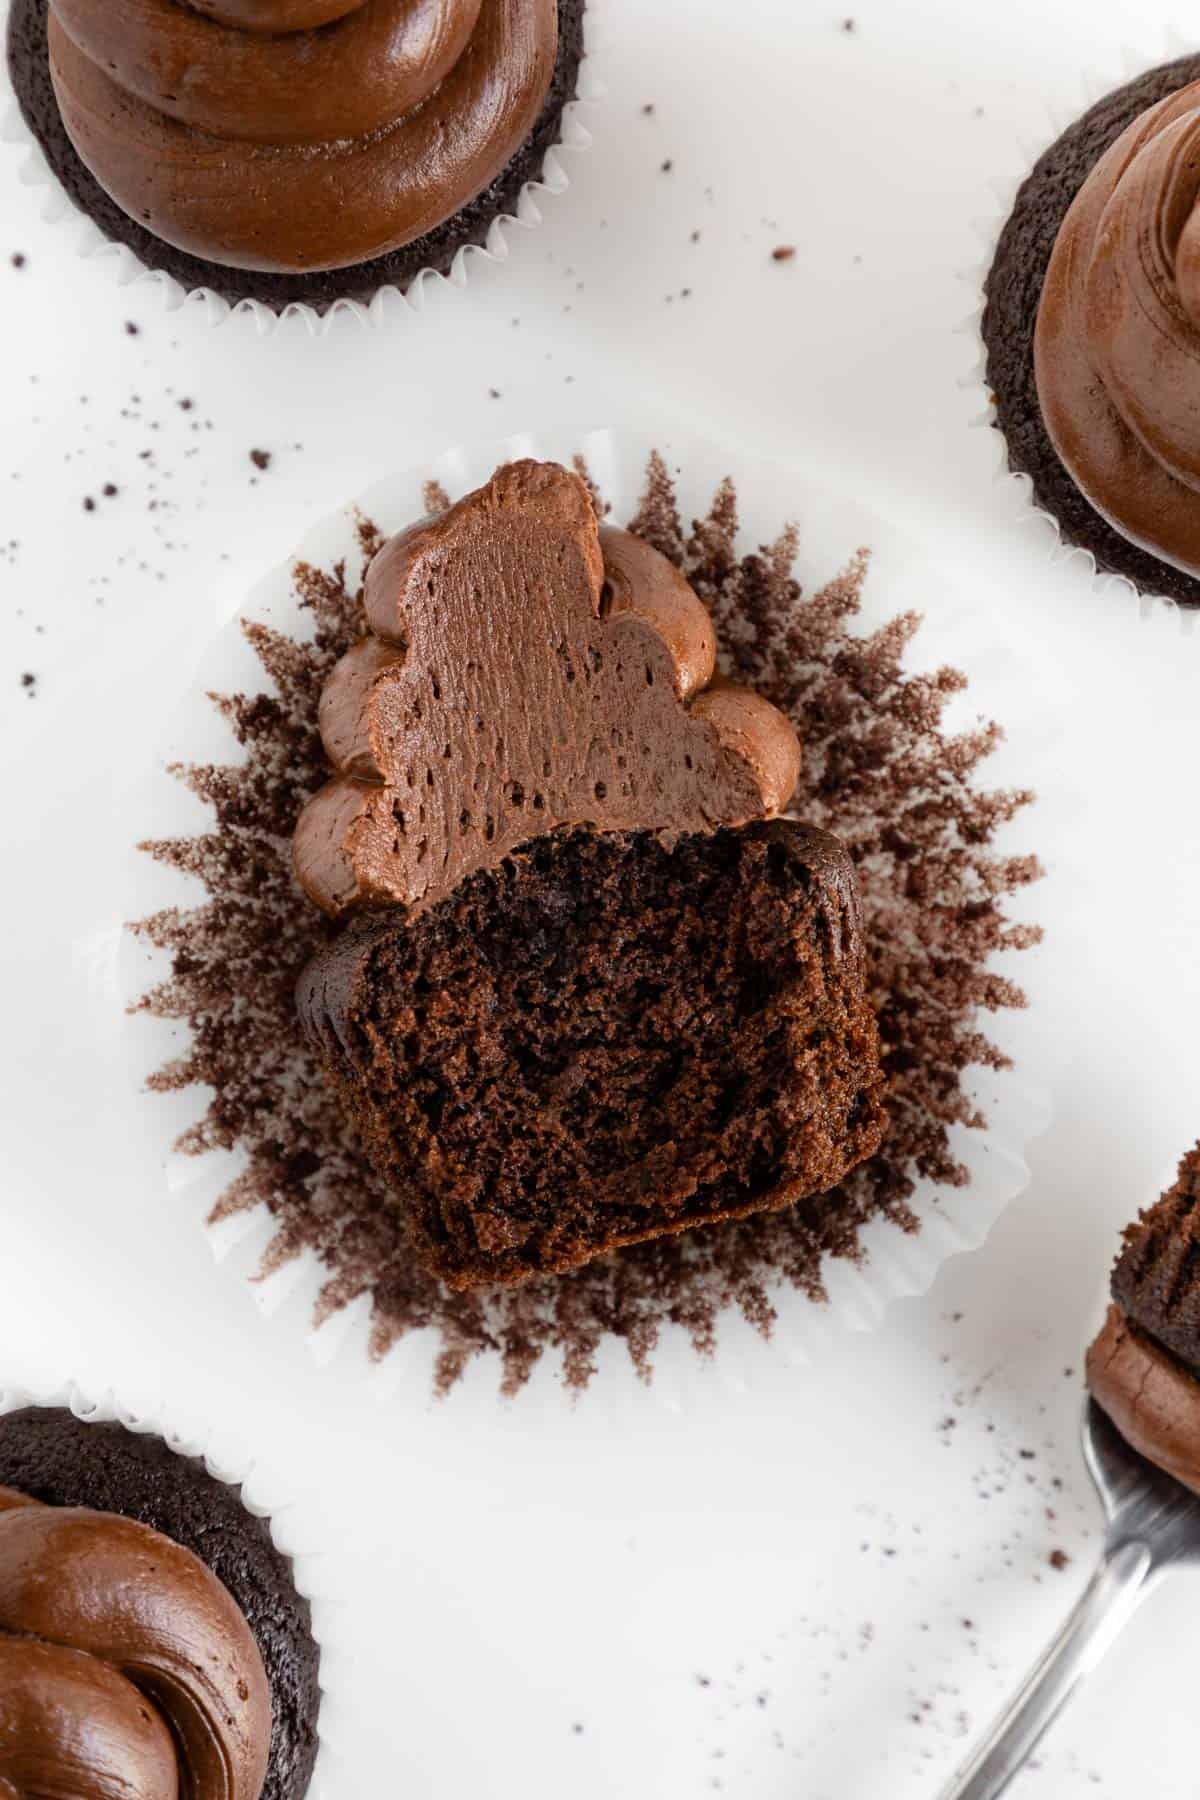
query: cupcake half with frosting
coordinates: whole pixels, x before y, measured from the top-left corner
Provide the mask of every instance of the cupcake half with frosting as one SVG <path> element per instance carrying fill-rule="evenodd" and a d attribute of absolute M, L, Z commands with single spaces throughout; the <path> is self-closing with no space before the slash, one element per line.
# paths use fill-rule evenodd
<path fill-rule="evenodd" d="M 1000 237 L 986 283 L 983 322 L 987 382 L 1012 471 L 1029 477 L 1037 505 L 1058 523 L 1064 543 L 1089 551 L 1099 572 L 1125 577 L 1140 593 L 1200 606 L 1200 54 L 1154 69 L 1100 100 L 1047 150 L 1024 183 Z"/>
<path fill-rule="evenodd" d="M 268 1522 L 248 1511 L 237 1488 L 217 1479 L 199 1459 L 180 1455 L 159 1437 L 114 1422 L 81 1418 L 66 1406 L 33 1404 L 0 1414 L 0 1794 L 138 1797 L 147 1800 L 300 1800 L 308 1792 L 318 1751 L 319 1659 L 307 1601 L 296 1588 L 290 1560 L 275 1546 Z"/>
<path fill-rule="evenodd" d="M 523 187 L 538 178 L 575 88 L 583 50 L 584 0 L 10 0 L 8 68 L 24 116 L 68 196 L 108 237 L 189 290 L 207 289 L 232 302 L 255 300 L 276 311 L 300 302 L 321 312 L 339 299 L 368 300 L 384 286 L 404 290 L 426 269 L 447 273 L 461 248 L 485 245 L 497 219 L 516 215 Z"/>
<path fill-rule="evenodd" d="M 881 1144 L 883 1081 L 851 858 L 837 838 L 787 816 L 802 756 L 792 721 L 754 689 L 721 676 L 711 615 L 679 569 L 641 539 L 600 524 L 586 482 L 559 464 L 524 461 L 503 466 L 481 489 L 395 536 L 371 561 L 364 590 L 367 633 L 331 671 L 318 716 L 331 776 L 300 814 L 292 846 L 299 884 L 330 920 L 328 939 L 299 978 L 299 1020 L 421 1264 L 454 1291 L 508 1285 L 577 1268 L 617 1248 L 825 1195 Z"/>

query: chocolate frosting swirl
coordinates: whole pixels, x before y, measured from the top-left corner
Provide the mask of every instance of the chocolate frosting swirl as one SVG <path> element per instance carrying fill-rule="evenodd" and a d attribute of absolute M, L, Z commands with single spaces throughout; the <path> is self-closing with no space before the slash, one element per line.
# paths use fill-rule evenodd
<path fill-rule="evenodd" d="M 415 912 L 442 899 L 473 871 L 497 864 L 520 845 L 563 827 L 684 833 L 773 817 L 788 804 L 799 777 L 801 749 L 791 722 L 762 696 L 717 674 L 714 625 L 701 600 L 667 558 L 628 533 L 599 525 L 588 489 L 577 474 L 554 464 L 525 461 L 506 465 L 481 489 L 390 539 L 368 568 L 364 599 L 369 633 L 334 667 L 321 698 L 318 724 L 334 775 L 301 812 L 292 844 L 295 872 L 308 897 L 334 917 L 360 905 L 403 905 Z"/>
<path fill-rule="evenodd" d="M 400 248 L 455 214 L 494 180 L 529 136 L 550 87 L 557 48 L 557 0 L 184 0 L 50 0 L 49 28 L 51 70 L 64 124 L 82 159 L 115 202 L 157 236 L 189 253 L 238 268 L 291 272 L 344 267 Z"/>
<path fill-rule="evenodd" d="M 1054 448 L 1085 497 L 1117 531 L 1161 560 L 1193 575 L 1200 575 L 1200 135 L 1200 84 L 1190 84 L 1148 110 L 1123 133 L 1097 163 L 1075 198 L 1058 235 L 1042 293 L 1035 335 L 1035 369 L 1040 405 Z"/>
<path fill-rule="evenodd" d="M 1103 1329 L 1088 1351 L 1086 1370 L 1089 1389 L 1129 1444 L 1144 1458 L 1200 1495 L 1200 1379 L 1151 1336 L 1137 1327 L 1118 1305 L 1110 1305 Z"/>
<path fill-rule="evenodd" d="M 265 1781 L 271 1729 L 271 1699 L 261 1655 L 243 1616 L 222 1584 L 194 1554 L 134 1519 L 77 1508 L 46 1507 L 10 1489 L 0 1489 L 0 1794 L 15 1800 L 59 1793 L 99 1800 L 258 1800 Z"/>

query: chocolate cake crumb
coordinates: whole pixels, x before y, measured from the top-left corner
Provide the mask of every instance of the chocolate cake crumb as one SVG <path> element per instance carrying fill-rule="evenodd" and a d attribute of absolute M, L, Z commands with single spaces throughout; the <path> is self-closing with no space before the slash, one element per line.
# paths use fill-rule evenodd
<path fill-rule="evenodd" d="M 30 698 L 36 697 L 37 676 L 31 672 L 23 672 L 20 678 L 20 685 L 27 693 Z"/>
<path fill-rule="evenodd" d="M 85 496 L 82 503 L 83 509 L 88 513 L 96 511 L 96 500 L 91 496 Z"/>
<path fill-rule="evenodd" d="M 14 252 L 10 257 L 11 266 L 16 270 L 21 270 L 27 266 L 27 259 L 24 253 L 20 252 Z"/>
<path fill-rule="evenodd" d="M 124 326 L 125 333 L 132 337 L 140 336 L 140 327 L 136 322 L 127 320 Z"/>
<path fill-rule="evenodd" d="M 661 172 L 665 173 L 670 172 L 673 168 L 673 159 L 668 158 L 663 161 L 661 165 Z"/>
<path fill-rule="evenodd" d="M 772 260 L 777 263 L 786 263 L 794 259 L 796 255 L 796 247 L 792 245 L 779 245 L 771 252 Z"/>
<path fill-rule="evenodd" d="M 1060 1548 L 1056 1548 L 1049 1554 L 1047 1561 L 1054 1570 L 1061 1572 L 1069 1566 L 1070 1558 L 1067 1553 Z"/>
<path fill-rule="evenodd" d="M 888 1082 L 889 1130 L 880 1152 L 833 1192 L 791 1209 L 626 1249 L 574 1273 L 491 1293 L 450 1294 L 417 1266 L 401 1219 L 373 1178 L 298 1030 L 293 995 L 298 973 L 331 930 L 292 879 L 288 842 L 300 808 L 328 776 L 317 724 L 317 701 L 332 666 L 364 631 L 361 591 L 348 584 L 345 566 L 297 568 L 297 593 L 313 629 L 303 642 L 251 621 L 242 625 L 273 690 L 215 698 L 245 752 L 243 764 L 178 766 L 174 772 L 214 813 L 209 832 L 144 845 L 158 862 L 198 877 L 207 896 L 195 909 L 168 908 L 132 928 L 171 957 L 171 973 L 132 1009 L 190 1025 L 192 1046 L 149 1081 L 161 1093 L 207 1083 L 214 1091 L 204 1117 L 178 1140 L 183 1155 L 239 1148 L 247 1161 L 213 1210 L 219 1220 L 265 1203 L 277 1223 L 264 1274 L 311 1248 L 329 1271 L 318 1304 L 318 1323 L 363 1294 L 371 1295 L 371 1352 L 379 1357 L 414 1330 L 431 1330 L 437 1342 L 436 1388 L 447 1391 L 479 1355 L 497 1357 L 503 1391 L 519 1390 L 547 1350 L 556 1354 L 570 1389 L 588 1385 L 604 1341 L 617 1339 L 646 1380 L 664 1327 L 681 1326 L 701 1355 L 714 1351 L 723 1314 L 736 1312 L 769 1337 L 779 1296 L 791 1290 L 820 1300 L 822 1256 L 859 1257 L 859 1231 L 876 1215 L 914 1231 L 910 1201 L 918 1178 L 960 1188 L 969 1179 L 950 1142 L 953 1127 L 985 1127 L 963 1084 L 968 1064 L 1003 1069 L 1009 1061 L 981 1030 L 980 1013 L 1025 1005 L 1021 989 L 988 967 L 994 952 L 1035 944 L 1038 929 L 1009 920 L 1005 901 L 1040 875 L 1035 857 L 997 855 L 994 834 L 1031 800 L 1028 792 L 979 789 L 973 777 L 1001 737 L 995 724 L 947 737 L 940 726 L 947 703 L 966 683 L 955 669 L 908 675 L 902 660 L 920 620 L 904 613 L 865 635 L 853 631 L 870 558 L 860 550 L 839 576 L 807 596 L 793 575 L 799 533 L 789 525 L 772 544 L 739 555 L 736 490 L 723 482 L 707 514 L 685 530 L 666 463 L 654 455 L 631 528 L 683 569 L 714 615 L 725 665 L 796 719 L 806 746 L 796 812 L 842 838 L 858 868 L 866 943 Z M 357 520 L 358 541 L 368 557 L 383 538 L 370 520 Z M 430 512 L 446 505 L 444 490 L 430 482 L 423 497 Z"/>
<path fill-rule="evenodd" d="M 249 453 L 249 457 L 254 467 L 260 471 L 266 471 L 270 467 L 272 458 L 270 453 L 261 449 L 252 449 Z"/>

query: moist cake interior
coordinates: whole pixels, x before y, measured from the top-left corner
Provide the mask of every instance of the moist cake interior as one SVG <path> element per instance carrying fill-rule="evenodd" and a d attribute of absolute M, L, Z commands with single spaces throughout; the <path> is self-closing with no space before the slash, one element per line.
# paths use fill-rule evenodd
<path fill-rule="evenodd" d="M 610 1247 L 780 1205 L 829 1188 L 878 1147 L 882 1130 L 875 1018 L 863 993 L 862 956 L 850 863 L 834 838 L 791 821 L 778 821 L 664 844 L 656 834 L 555 833 L 461 884 L 450 897 L 411 922 L 394 912 L 364 917 L 317 957 L 300 981 L 300 1013 L 376 1166 L 387 1172 L 393 1201 L 413 1215 L 425 1259 L 453 1287 L 469 1287 L 574 1267 Z"/>

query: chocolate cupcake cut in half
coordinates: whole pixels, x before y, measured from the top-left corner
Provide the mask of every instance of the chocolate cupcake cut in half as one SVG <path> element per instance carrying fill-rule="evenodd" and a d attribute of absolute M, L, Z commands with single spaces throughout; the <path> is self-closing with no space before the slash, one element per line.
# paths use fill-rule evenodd
<path fill-rule="evenodd" d="M 1043 154 L 1019 192 L 987 277 L 983 326 L 987 379 L 1012 470 L 1030 477 L 1036 503 L 1058 522 L 1064 542 L 1090 551 L 1100 572 L 1124 576 L 1142 593 L 1200 606 L 1200 56 L 1191 56 L 1150 71 L 1099 101 Z"/>
<path fill-rule="evenodd" d="M 199 1460 L 180 1457 L 161 1440 L 114 1423 L 88 1423 L 64 1408 L 31 1406 L 0 1417 L 0 1793 L 20 1795 L 136 1796 L 144 1800 L 299 1800 L 307 1792 L 316 1756 L 319 1656 L 304 1601 L 265 1521 L 247 1512 L 237 1491 L 210 1475 Z"/>
<path fill-rule="evenodd" d="M 599 525 L 586 483 L 558 465 L 524 462 L 503 467 L 483 489 L 393 539 L 371 563 L 364 593 L 371 632 L 333 668 L 319 716 L 333 775 L 302 812 L 294 837 L 295 870 L 307 894 L 342 926 L 301 975 L 297 1002 L 305 1029 L 426 1265 L 452 1288 L 474 1288 L 572 1269 L 619 1246 L 788 1204 L 832 1187 L 879 1146 L 882 1130 L 877 1026 L 866 996 L 855 884 L 848 856 L 834 837 L 780 817 L 799 778 L 800 748 L 791 722 L 760 696 L 717 675 L 712 621 L 683 576 L 645 542 Z"/>
<path fill-rule="evenodd" d="M 25 117 L 68 195 L 110 237 L 190 289 L 207 288 L 235 302 L 250 297 L 278 310 L 297 301 L 322 309 L 341 297 L 368 298 L 382 286 L 406 287 L 424 268 L 446 272 L 463 245 L 484 245 L 496 219 L 515 212 L 523 185 L 538 178 L 574 91 L 583 49 L 582 0 L 14 0 L 8 22 L 8 66 Z"/>
<path fill-rule="evenodd" d="M 1127 1229 L 1111 1282 L 1112 1302 L 1103 1330 L 1088 1353 L 1087 1376 L 1090 1391 L 1128 1441 L 1141 1454 L 1200 1495 L 1200 1148 L 1199 1144 L 1182 1159 L 1175 1183 Z"/>

